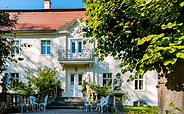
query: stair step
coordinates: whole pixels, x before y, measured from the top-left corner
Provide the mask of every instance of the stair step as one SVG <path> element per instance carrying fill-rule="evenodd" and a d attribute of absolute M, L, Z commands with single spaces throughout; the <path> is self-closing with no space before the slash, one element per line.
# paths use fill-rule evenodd
<path fill-rule="evenodd" d="M 57 96 L 57 97 L 54 102 L 53 100 L 51 103 L 47 104 L 47 108 L 52 109 L 83 109 L 84 107 L 84 102 L 83 97 L 67 97 Z"/>
<path fill-rule="evenodd" d="M 57 105 L 57 106 L 61 105 L 59 106 L 84 106 L 84 102 L 80 103 L 82 102 L 71 103 L 67 103 L 52 101 L 54 102 L 52 102 L 47 105 L 52 106 L 53 104 L 53 106 Z"/>
<path fill-rule="evenodd" d="M 84 109 L 86 107 L 82 106 L 47 106 L 47 109 Z"/>

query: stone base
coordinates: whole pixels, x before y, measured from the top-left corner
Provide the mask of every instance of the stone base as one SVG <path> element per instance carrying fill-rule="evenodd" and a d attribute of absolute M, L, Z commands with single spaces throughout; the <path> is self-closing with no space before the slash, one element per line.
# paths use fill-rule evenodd
<path fill-rule="evenodd" d="M 116 90 L 114 94 L 114 108 L 116 113 L 123 114 L 125 113 L 122 102 L 122 96 L 123 94 L 121 90 Z M 120 91 L 121 91 L 121 92 L 120 93 Z"/>

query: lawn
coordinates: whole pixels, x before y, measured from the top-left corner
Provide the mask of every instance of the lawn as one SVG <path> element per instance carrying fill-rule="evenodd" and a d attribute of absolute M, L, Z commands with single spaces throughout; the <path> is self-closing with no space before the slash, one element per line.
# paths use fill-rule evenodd
<path fill-rule="evenodd" d="M 139 114 L 146 112 L 144 113 L 151 114 L 157 114 L 158 112 L 158 107 L 149 106 L 151 107 L 143 106 L 145 107 L 141 106 L 140 107 L 134 106 L 124 106 L 124 109 L 126 113 L 131 114 L 135 114 L 133 113 L 137 114 L 141 113 Z"/>

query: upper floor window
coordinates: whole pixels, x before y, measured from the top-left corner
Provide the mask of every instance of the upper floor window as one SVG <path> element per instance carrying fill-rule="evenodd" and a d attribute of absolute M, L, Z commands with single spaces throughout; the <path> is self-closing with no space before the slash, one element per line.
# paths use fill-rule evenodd
<path fill-rule="evenodd" d="M 13 78 L 14 79 L 13 82 L 13 87 L 14 87 L 18 86 L 19 78 L 19 73 L 10 73 L 10 74 Z"/>
<path fill-rule="evenodd" d="M 78 51 L 81 52 L 82 52 L 82 42 L 78 42 Z"/>
<path fill-rule="evenodd" d="M 51 54 L 51 41 L 49 40 L 47 41 L 41 41 L 41 54 Z"/>
<path fill-rule="evenodd" d="M 19 55 L 20 53 L 20 44 L 19 40 L 15 40 L 13 43 L 13 47 L 12 54 L 15 55 Z"/>
<path fill-rule="evenodd" d="M 73 39 L 71 42 L 71 49 L 72 53 L 78 52 L 82 52 L 83 47 L 82 43 L 82 39 Z"/>
<path fill-rule="evenodd" d="M 75 42 L 72 42 L 72 53 L 75 53 Z"/>
<path fill-rule="evenodd" d="M 135 77 L 135 90 L 143 90 L 144 85 L 143 80 L 143 75 L 139 75 L 136 79 Z"/>
<path fill-rule="evenodd" d="M 111 85 L 112 81 L 112 73 L 103 73 L 103 86 L 108 83 L 108 85 Z"/>

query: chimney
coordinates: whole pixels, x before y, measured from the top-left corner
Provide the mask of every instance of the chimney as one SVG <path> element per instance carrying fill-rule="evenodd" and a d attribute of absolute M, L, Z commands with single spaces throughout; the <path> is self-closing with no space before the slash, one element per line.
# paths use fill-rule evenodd
<path fill-rule="evenodd" d="M 44 0 L 44 9 L 50 9 L 51 7 L 51 1 L 49 0 Z"/>

